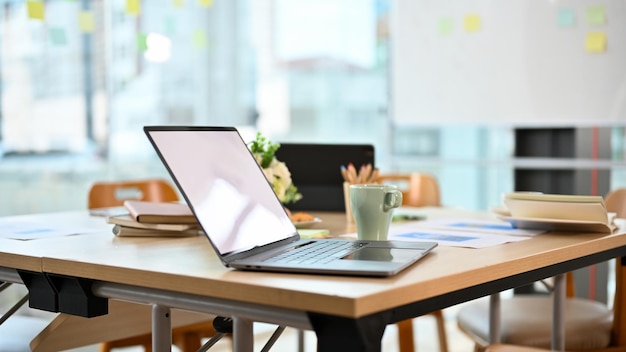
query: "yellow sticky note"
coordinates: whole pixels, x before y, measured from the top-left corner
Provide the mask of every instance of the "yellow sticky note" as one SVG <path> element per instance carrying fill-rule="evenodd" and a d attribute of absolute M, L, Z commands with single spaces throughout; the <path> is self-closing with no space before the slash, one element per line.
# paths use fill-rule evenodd
<path fill-rule="evenodd" d="M 481 26 L 481 19 L 479 15 L 477 14 L 469 14 L 465 16 L 464 23 L 464 28 L 466 32 L 475 32 L 480 30 Z"/>
<path fill-rule="evenodd" d="M 605 32 L 591 32 L 587 34 L 585 41 L 585 51 L 592 53 L 602 53 L 606 51 L 607 44 L 607 40 Z"/>
<path fill-rule="evenodd" d="M 27 9 L 28 17 L 31 19 L 44 20 L 45 16 L 44 3 L 40 1 L 27 1 Z"/>
<path fill-rule="evenodd" d="M 603 6 L 592 6 L 588 8 L 587 9 L 586 15 L 588 24 L 593 25 L 604 25 L 606 22 L 606 18 L 605 11 Z"/>
<path fill-rule="evenodd" d="M 78 13 L 78 22 L 80 31 L 83 32 L 89 33 L 93 32 L 95 28 L 94 21 L 94 17 L 92 12 L 90 11 L 82 11 Z"/>
<path fill-rule="evenodd" d="M 172 3 L 174 7 L 178 8 L 182 8 L 184 5 L 184 0 L 172 0 Z"/>
<path fill-rule="evenodd" d="M 209 7 L 213 6 L 214 2 L 214 0 L 198 0 L 198 1 L 200 5 L 205 7 Z"/>
<path fill-rule="evenodd" d="M 133 15 L 137 15 L 139 14 L 141 9 L 141 5 L 140 0 L 126 0 L 126 12 L 129 14 Z"/>

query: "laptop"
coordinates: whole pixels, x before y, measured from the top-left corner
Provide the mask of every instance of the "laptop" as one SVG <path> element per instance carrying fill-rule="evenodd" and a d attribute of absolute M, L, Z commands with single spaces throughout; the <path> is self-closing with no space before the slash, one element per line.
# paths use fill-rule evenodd
<path fill-rule="evenodd" d="M 437 243 L 401 241 L 368 241 L 333 239 L 302 239 L 238 131 L 233 127 L 146 126 L 143 130 L 199 222 L 209 241 L 225 266 L 244 270 L 385 277 L 396 274 L 422 258 L 435 247 Z"/>
<path fill-rule="evenodd" d="M 293 182 L 304 197 L 299 201 L 289 205 L 289 209 L 293 211 L 301 210 L 308 211 L 345 211 L 345 207 L 343 187 L 343 180 L 340 170 L 341 166 L 347 166 L 350 162 L 357 167 L 368 164 L 375 165 L 374 156 L 374 146 L 370 144 L 321 144 L 293 143 L 282 143 L 276 153 L 276 157 L 288 165 Z"/>

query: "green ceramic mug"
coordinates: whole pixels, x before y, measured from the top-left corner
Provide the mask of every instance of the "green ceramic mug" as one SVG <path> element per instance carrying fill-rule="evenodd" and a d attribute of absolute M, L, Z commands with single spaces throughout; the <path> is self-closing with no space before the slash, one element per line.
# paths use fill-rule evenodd
<path fill-rule="evenodd" d="M 350 202 L 357 229 L 358 239 L 363 240 L 387 240 L 387 237 L 394 209 L 402 205 L 402 194 L 395 185 L 373 184 L 354 184 L 350 186 Z"/>

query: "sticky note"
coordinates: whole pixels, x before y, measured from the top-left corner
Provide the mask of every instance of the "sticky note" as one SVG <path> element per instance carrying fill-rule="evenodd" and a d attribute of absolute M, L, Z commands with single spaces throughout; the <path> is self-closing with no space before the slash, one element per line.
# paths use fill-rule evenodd
<path fill-rule="evenodd" d="M 126 0 L 126 12 L 129 14 L 133 15 L 137 15 L 139 14 L 141 9 L 141 5 L 140 0 Z"/>
<path fill-rule="evenodd" d="M 28 18 L 32 19 L 43 20 L 44 20 L 45 16 L 45 14 L 44 3 L 40 1 L 27 1 L 27 10 Z"/>
<path fill-rule="evenodd" d="M 591 25 L 604 25 L 606 22 L 606 16 L 605 11 L 603 6 L 592 6 L 587 8 L 587 23 Z"/>
<path fill-rule="evenodd" d="M 573 9 L 565 8 L 567 9 L 560 9 L 557 14 L 557 23 L 559 27 L 573 27 L 575 24 L 575 13 Z"/>
<path fill-rule="evenodd" d="M 138 33 L 137 36 L 137 50 L 141 52 L 143 52 L 147 51 L 148 47 L 147 40 L 148 35 L 145 33 Z"/>
<path fill-rule="evenodd" d="M 184 0 L 172 0 L 172 5 L 177 8 L 182 8 L 184 5 Z"/>
<path fill-rule="evenodd" d="M 451 18 L 443 18 L 439 20 L 438 25 L 438 30 L 439 34 L 444 35 L 448 35 L 452 33 L 453 29 L 453 22 Z"/>
<path fill-rule="evenodd" d="M 171 36 L 176 34 L 176 22 L 174 18 L 167 16 L 164 20 L 164 29 L 165 33 Z"/>
<path fill-rule="evenodd" d="M 591 32 L 587 34 L 585 41 L 585 51 L 592 53 L 602 53 L 606 51 L 607 44 L 607 40 L 605 32 Z"/>
<path fill-rule="evenodd" d="M 205 32 L 202 30 L 195 30 L 193 34 L 193 47 L 197 49 L 202 49 L 206 47 L 207 45 L 207 41 Z"/>
<path fill-rule="evenodd" d="M 466 32 L 476 32 L 480 30 L 481 26 L 481 19 L 479 15 L 477 14 L 469 14 L 465 16 L 464 23 L 464 28 Z"/>
<path fill-rule="evenodd" d="M 64 46 L 67 42 L 67 37 L 64 29 L 59 27 L 54 27 L 56 28 L 50 28 L 49 33 L 49 35 L 51 43 L 57 46 Z"/>
<path fill-rule="evenodd" d="M 330 231 L 327 229 L 297 229 L 297 231 L 302 238 L 330 238 Z"/>
<path fill-rule="evenodd" d="M 213 6 L 214 2 L 214 0 L 198 0 L 198 1 L 200 5 L 205 7 L 209 7 Z"/>
<path fill-rule="evenodd" d="M 79 28 L 81 32 L 89 33 L 93 32 L 95 28 L 94 21 L 94 17 L 92 12 L 90 11 L 80 11 L 78 14 L 78 20 Z"/>

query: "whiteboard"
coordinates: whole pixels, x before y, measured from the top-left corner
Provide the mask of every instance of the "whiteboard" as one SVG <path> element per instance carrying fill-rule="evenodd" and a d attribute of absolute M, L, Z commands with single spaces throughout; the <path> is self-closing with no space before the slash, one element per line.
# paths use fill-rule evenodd
<path fill-rule="evenodd" d="M 396 0 L 391 2 L 391 117 L 398 124 L 437 125 L 448 123 L 474 123 L 520 125 L 605 125 L 626 124 L 626 0 L 505 0 Z"/>

